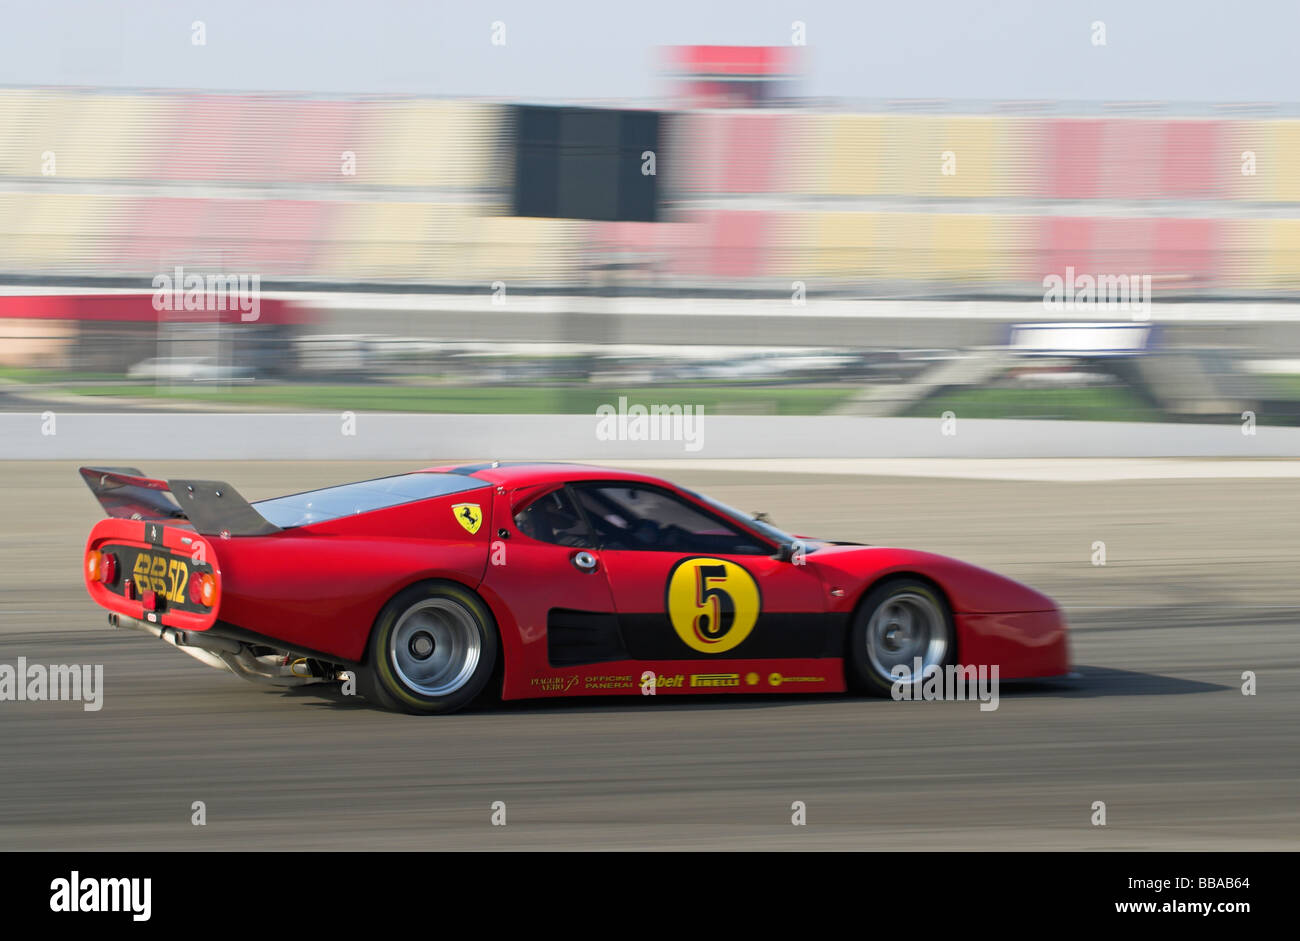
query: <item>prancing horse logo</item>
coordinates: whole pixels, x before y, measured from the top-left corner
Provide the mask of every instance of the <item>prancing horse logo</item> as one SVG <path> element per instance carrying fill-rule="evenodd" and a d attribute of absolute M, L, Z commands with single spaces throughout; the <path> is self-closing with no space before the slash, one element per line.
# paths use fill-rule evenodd
<path fill-rule="evenodd" d="M 480 528 L 482 521 L 482 513 L 479 504 L 463 503 L 452 505 L 453 513 L 458 523 L 470 534 L 475 534 Z"/>

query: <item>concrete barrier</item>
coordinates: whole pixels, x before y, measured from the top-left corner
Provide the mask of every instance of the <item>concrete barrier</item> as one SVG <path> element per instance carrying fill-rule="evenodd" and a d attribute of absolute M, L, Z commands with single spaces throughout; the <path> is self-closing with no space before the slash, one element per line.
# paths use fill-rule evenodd
<path fill-rule="evenodd" d="M 56 459 L 134 462 L 149 460 L 437 460 L 451 458 L 562 460 L 825 458 L 907 458 L 1214 457 L 1257 458 L 1300 457 L 1300 428 L 1264 426 L 1061 421 L 957 419 L 947 426 L 938 418 L 879 418 L 844 416 L 701 416 L 694 440 L 603 440 L 598 435 L 599 419 L 593 415 L 459 415 L 383 413 L 43 413 L 0 413 L 0 459 Z"/>

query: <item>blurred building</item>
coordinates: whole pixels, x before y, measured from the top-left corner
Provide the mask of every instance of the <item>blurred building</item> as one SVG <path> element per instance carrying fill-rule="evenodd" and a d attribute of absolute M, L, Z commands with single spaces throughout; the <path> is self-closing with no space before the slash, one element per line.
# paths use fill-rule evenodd
<path fill-rule="evenodd" d="M 801 70 L 798 58 L 799 48 L 790 46 L 741 46 L 690 45 L 671 47 L 664 52 L 666 70 L 673 82 L 673 96 L 677 107 L 690 110 L 713 108 L 759 108 L 773 106 L 794 98 L 797 92 L 794 81 Z"/>

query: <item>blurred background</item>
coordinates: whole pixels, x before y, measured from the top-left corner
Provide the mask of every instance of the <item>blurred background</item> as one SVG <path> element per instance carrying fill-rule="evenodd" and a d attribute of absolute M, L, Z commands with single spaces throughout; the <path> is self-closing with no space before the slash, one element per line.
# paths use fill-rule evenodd
<path fill-rule="evenodd" d="M 605 402 L 683 403 L 731 414 L 818 414 L 1239 422 L 1247 409 L 1263 424 L 1300 424 L 1300 104 L 1274 102 L 837 97 L 813 94 L 819 47 L 793 31 L 784 45 L 653 44 L 640 64 L 654 95 L 600 100 L 605 84 L 591 76 L 590 98 L 448 97 L 373 91 L 301 93 L 19 84 L 0 86 L 0 409 L 333 409 L 446 412 L 590 412 Z M 1104 54 L 1106 39 L 1081 20 L 1076 42 Z M 198 31 L 175 24 L 192 46 Z M 496 40 L 483 23 L 485 55 Z"/>

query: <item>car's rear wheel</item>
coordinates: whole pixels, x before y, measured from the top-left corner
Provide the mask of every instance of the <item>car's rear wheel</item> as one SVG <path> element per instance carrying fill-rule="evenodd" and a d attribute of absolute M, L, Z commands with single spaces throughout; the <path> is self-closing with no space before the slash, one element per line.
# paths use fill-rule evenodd
<path fill-rule="evenodd" d="M 483 690 L 493 673 L 499 643 L 494 618 L 484 602 L 474 592 L 452 582 L 438 581 L 414 585 L 395 596 L 382 610 L 371 633 L 367 662 L 360 686 L 362 695 L 387 707 L 414 713 L 449 713 L 469 705 Z"/>
<path fill-rule="evenodd" d="M 943 668 L 956 662 L 956 637 L 951 612 L 945 598 L 933 585 L 920 579 L 903 577 L 888 580 L 872 588 L 858 608 L 851 624 L 846 667 L 852 684 L 857 688 L 876 695 L 890 695 L 898 683 L 904 688 L 920 683 L 929 668 Z"/>

